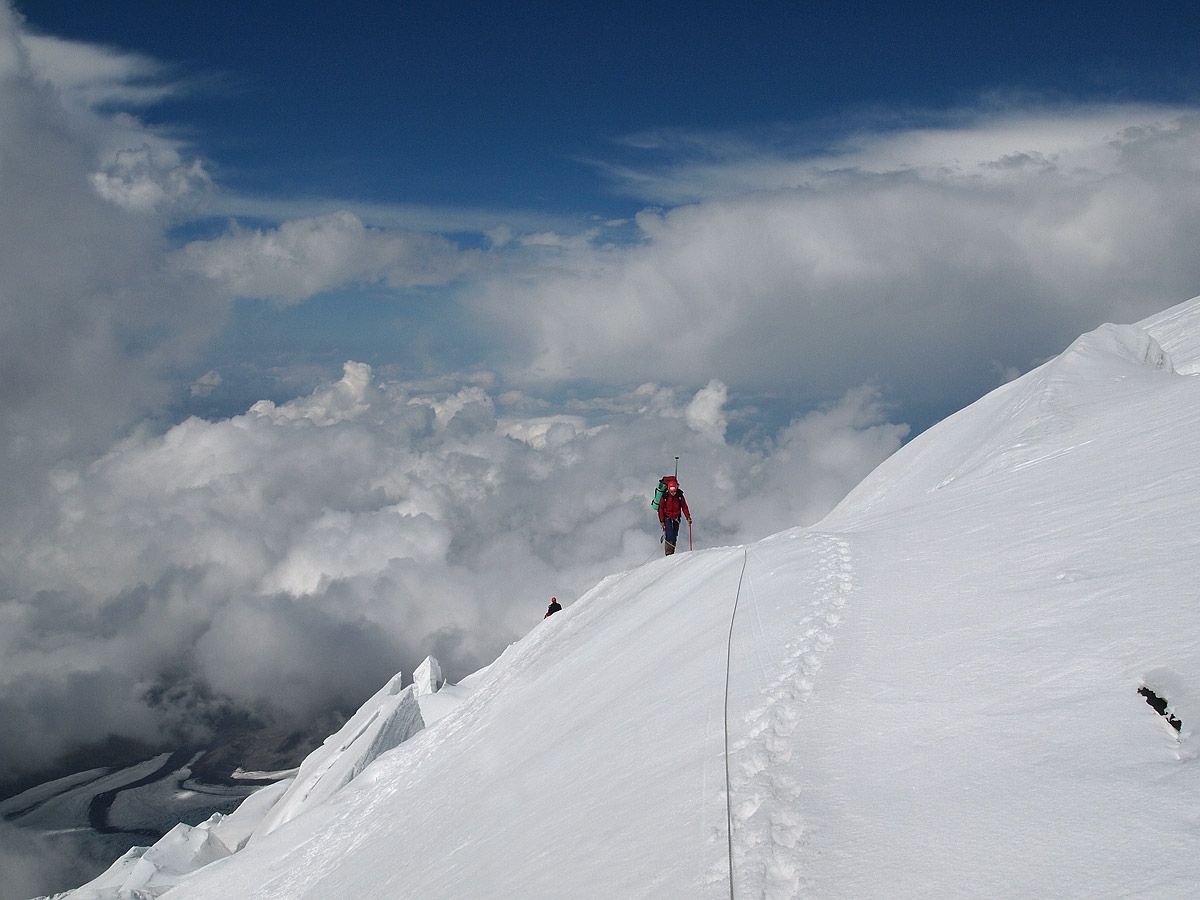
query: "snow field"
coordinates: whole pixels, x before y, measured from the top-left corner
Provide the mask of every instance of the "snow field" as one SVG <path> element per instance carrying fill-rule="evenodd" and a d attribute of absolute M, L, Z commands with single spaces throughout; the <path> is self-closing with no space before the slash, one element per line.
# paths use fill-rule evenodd
<path fill-rule="evenodd" d="M 1155 323 L 1098 328 L 1046 365 L 995 392 L 902 448 L 815 528 L 789 530 L 752 545 L 677 554 L 613 576 L 510 647 L 491 665 L 455 687 L 425 729 L 379 757 L 335 792 L 236 853 L 194 873 L 165 896 L 173 900 L 360 900 L 363 896 L 516 900 L 716 900 L 730 896 L 730 854 L 734 899 L 923 900 L 955 898 L 1192 900 L 1200 894 L 1200 766 L 1194 734 L 1200 717 L 1200 605 L 1194 570 L 1200 552 L 1200 379 L 1179 373 L 1200 370 L 1199 300 L 1163 318 L 1171 352 L 1155 341 Z M 1181 724 L 1178 732 L 1137 693 L 1144 685 L 1159 692 Z"/>

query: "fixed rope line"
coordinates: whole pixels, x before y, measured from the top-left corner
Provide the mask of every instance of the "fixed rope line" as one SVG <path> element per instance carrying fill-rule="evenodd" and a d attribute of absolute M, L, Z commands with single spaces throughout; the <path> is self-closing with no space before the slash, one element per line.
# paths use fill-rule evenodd
<path fill-rule="evenodd" d="M 748 560 L 748 548 L 746 548 L 731 616 L 727 644 L 723 718 L 727 819 L 727 830 L 729 873 L 729 892 L 730 900 L 734 900 L 733 846 L 732 839 L 733 826 L 730 769 L 729 764 L 729 736 L 728 717 L 732 644 L 734 624 L 741 591 Z"/>

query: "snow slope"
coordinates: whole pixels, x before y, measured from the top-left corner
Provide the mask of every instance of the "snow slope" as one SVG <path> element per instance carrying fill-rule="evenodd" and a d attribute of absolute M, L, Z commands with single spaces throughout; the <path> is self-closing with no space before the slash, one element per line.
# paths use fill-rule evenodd
<path fill-rule="evenodd" d="M 343 787 L 167 892 L 170 900 L 358 900 L 363 897 L 464 898 L 725 898 L 743 898 L 1193 898 L 1200 895 L 1200 602 L 1193 570 L 1200 555 L 1200 378 L 1200 300 L 1134 326 L 1105 326 L 1081 338 L 1058 358 L 984 398 L 903 447 L 816 527 L 785 532 L 752 545 L 679 554 L 606 579 L 577 603 L 547 620 L 465 684 L 428 727 L 379 757 Z M 1138 694 L 1151 687 L 1182 724 L 1178 732 Z"/>

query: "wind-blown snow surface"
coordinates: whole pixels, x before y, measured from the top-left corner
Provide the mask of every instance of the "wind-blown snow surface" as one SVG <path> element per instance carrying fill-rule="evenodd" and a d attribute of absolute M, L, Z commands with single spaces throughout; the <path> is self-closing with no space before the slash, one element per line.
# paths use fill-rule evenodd
<path fill-rule="evenodd" d="M 196 874 L 166 895 L 173 900 L 435 898 L 722 898 L 730 895 L 729 847 L 736 898 L 1195 898 L 1200 890 L 1200 603 L 1195 569 L 1200 556 L 1200 379 L 1184 374 L 1200 370 L 1200 303 L 1192 301 L 1140 326 L 1106 326 L 1082 338 L 1059 357 L 947 420 L 895 454 L 816 527 L 785 532 L 748 546 L 679 554 L 609 578 L 565 611 L 546 620 L 475 677 L 458 706 L 376 761 L 335 795 Z M 1147 684 L 1183 724 L 1178 733 L 1137 694 Z"/>

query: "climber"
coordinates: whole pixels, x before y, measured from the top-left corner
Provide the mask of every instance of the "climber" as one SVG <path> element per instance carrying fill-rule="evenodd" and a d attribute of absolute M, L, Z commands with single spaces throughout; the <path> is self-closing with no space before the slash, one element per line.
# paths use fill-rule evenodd
<path fill-rule="evenodd" d="M 663 480 L 666 488 L 658 505 L 658 514 L 663 531 L 664 549 L 666 555 L 672 555 L 675 551 L 681 516 L 687 520 L 690 529 L 692 519 L 687 502 L 675 476 L 665 476 Z"/>

